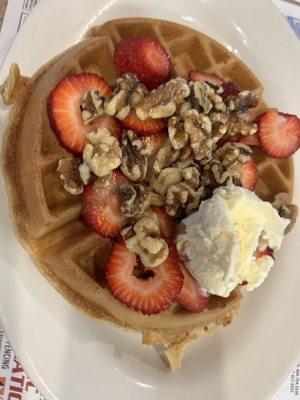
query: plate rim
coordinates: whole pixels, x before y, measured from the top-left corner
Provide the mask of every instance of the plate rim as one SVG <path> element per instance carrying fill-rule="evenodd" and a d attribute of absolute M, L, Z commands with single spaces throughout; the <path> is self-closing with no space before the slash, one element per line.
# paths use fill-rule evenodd
<path fill-rule="evenodd" d="M 1 307 L 0 310 L 0 317 L 2 326 L 4 330 L 5 334 L 9 341 L 12 347 L 15 354 L 20 361 L 26 372 L 30 378 L 39 389 L 45 398 L 53 400 L 57 400 L 57 397 L 51 392 L 46 384 L 36 371 L 35 371 L 30 362 L 24 354 L 23 356 L 23 352 L 17 343 L 15 343 L 13 336 L 10 331 L 9 327 L 1 313 Z M 39 2 L 35 8 L 30 15 L 26 24 L 29 24 L 33 17 L 31 16 L 36 16 L 40 11 L 46 9 L 51 2 L 50 0 L 44 0 L 43 2 Z M 10 54 L 14 47 L 15 42 L 22 36 L 23 32 L 23 26 L 15 37 L 12 44 L 9 49 L 6 55 L 2 66 L 1 71 L 6 64 L 6 60 L 8 59 Z M 300 348 L 297 355 L 295 351 L 295 361 L 294 365 L 299 360 L 300 354 Z M 268 5 L 270 6 L 280 14 L 276 6 L 272 3 L 268 1 Z M 278 386 L 274 391 L 273 396 L 277 394 L 281 387 L 282 386 Z M 287 372 L 286 376 L 282 378 L 282 382 L 284 382 L 289 373 Z M 178 19 L 178 23 L 182 23 L 182 21 Z M 292 33 L 287 25 L 288 31 Z M 266 2 L 267 4 L 267 0 L 262 0 Z M 296 36 L 295 39 L 297 41 Z M 47 397 L 45 397 L 46 393 Z"/>

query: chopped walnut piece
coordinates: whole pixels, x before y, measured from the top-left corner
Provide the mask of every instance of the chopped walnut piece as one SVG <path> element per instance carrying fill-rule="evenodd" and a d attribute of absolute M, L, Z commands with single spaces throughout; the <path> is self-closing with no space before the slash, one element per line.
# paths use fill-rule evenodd
<path fill-rule="evenodd" d="M 173 147 L 175 150 L 179 150 L 183 148 L 186 144 L 188 140 L 188 136 L 184 129 L 184 125 L 183 121 L 180 121 L 178 117 L 172 116 L 174 117 L 169 118 L 168 123 L 168 130 L 169 138 Z"/>
<path fill-rule="evenodd" d="M 135 217 L 139 215 L 143 214 L 150 204 L 150 194 L 148 190 L 144 185 L 140 184 L 123 184 L 118 186 L 118 192 L 123 200 L 121 207 L 121 210 L 124 216 L 131 217 Z"/>
<path fill-rule="evenodd" d="M 249 136 L 253 134 L 257 131 L 257 124 L 249 120 L 249 115 L 246 113 L 242 113 L 240 114 L 231 114 L 230 117 L 227 128 L 227 133 L 229 136 L 233 136 L 240 133 L 241 134 L 247 136 Z"/>
<path fill-rule="evenodd" d="M 189 161 L 193 162 L 193 150 L 189 142 L 187 145 L 186 144 L 182 150 L 181 148 L 180 156 L 178 160 L 181 161 L 186 161 L 191 160 Z"/>
<path fill-rule="evenodd" d="M 205 195 L 205 188 L 202 186 L 201 186 L 196 190 L 191 190 L 190 195 L 190 199 L 185 210 L 185 212 L 188 216 L 197 210 L 198 210 L 201 200 L 204 199 Z"/>
<path fill-rule="evenodd" d="M 244 90 L 240 92 L 235 96 L 229 96 L 226 100 L 227 106 L 230 111 L 235 112 L 240 112 L 244 113 L 244 112 L 248 111 L 249 108 L 253 108 L 257 106 L 259 100 L 259 96 L 248 90 Z"/>
<path fill-rule="evenodd" d="M 184 119 L 186 112 L 190 110 L 192 108 L 192 104 L 191 101 L 185 100 L 179 108 L 178 112 L 178 116 L 182 119 Z"/>
<path fill-rule="evenodd" d="M 143 181 L 146 177 L 148 166 L 148 160 L 147 156 L 149 152 L 148 145 L 144 142 L 132 131 L 126 131 L 123 135 L 121 144 L 122 152 L 121 169 L 124 174 L 129 178 L 134 181 Z"/>
<path fill-rule="evenodd" d="M 154 119 L 161 118 L 166 118 L 171 116 L 175 113 L 176 109 L 176 105 L 174 102 L 170 102 L 168 103 L 159 105 L 150 109 L 149 113 L 149 117 Z"/>
<path fill-rule="evenodd" d="M 109 174 L 111 170 L 118 168 L 120 166 L 122 153 L 118 140 L 114 136 L 110 134 L 109 129 L 103 128 L 97 130 L 97 143 L 94 147 L 92 144 L 87 144 L 83 152 L 83 159 L 85 163 L 89 168 L 96 176 L 101 177 Z"/>
<path fill-rule="evenodd" d="M 166 198 L 166 209 L 167 213 L 171 216 L 180 216 L 184 211 L 188 214 L 198 208 L 200 201 L 203 197 L 204 192 L 204 188 L 200 187 L 199 189 L 195 190 L 186 182 L 180 182 L 169 187 Z"/>
<path fill-rule="evenodd" d="M 196 167 L 198 170 L 198 165 L 195 163 L 194 158 L 189 158 L 185 160 L 184 159 L 180 159 L 173 164 L 173 167 L 180 168 L 182 170 L 184 170 L 189 167 Z"/>
<path fill-rule="evenodd" d="M 198 112 L 202 113 L 207 114 L 213 109 L 220 112 L 226 112 L 226 107 L 221 96 L 218 93 L 218 88 L 213 87 L 209 85 L 209 84 L 205 82 L 197 81 L 192 84 L 191 95 L 191 100 L 192 108 L 196 109 Z"/>
<path fill-rule="evenodd" d="M 156 192 L 160 194 L 164 195 L 166 194 L 169 187 L 170 186 L 176 183 L 180 182 L 183 176 L 183 171 L 179 168 L 169 167 L 171 168 L 166 168 L 162 170 L 157 178 L 152 180 L 150 183 L 152 189 Z"/>
<path fill-rule="evenodd" d="M 131 92 L 130 99 L 130 106 L 134 108 L 137 104 L 141 102 L 144 97 L 148 94 L 148 91 L 146 87 L 141 83 L 135 88 L 135 90 Z"/>
<path fill-rule="evenodd" d="M 81 114 L 85 125 L 90 123 L 100 115 L 104 114 L 103 103 L 103 99 L 99 91 L 100 90 L 94 89 L 88 91 L 84 94 L 80 108 L 81 108 Z"/>
<path fill-rule="evenodd" d="M 149 267 L 155 267 L 159 265 L 167 259 L 169 252 L 168 245 L 163 239 L 158 236 L 160 232 L 158 219 L 155 213 L 150 210 L 148 210 L 137 219 L 133 226 L 125 227 L 121 233 L 125 241 L 127 247 L 132 251 L 139 255 L 140 259 L 144 266 Z"/>
<path fill-rule="evenodd" d="M 252 152 L 251 148 L 247 145 L 242 143 L 236 142 L 228 142 L 221 147 L 215 151 L 215 159 L 221 161 L 222 165 L 227 168 L 231 168 L 235 166 L 238 161 L 244 163 L 250 160 L 250 156 Z"/>
<path fill-rule="evenodd" d="M 102 143 L 103 139 L 103 137 L 107 135 L 108 133 L 111 135 L 109 130 L 105 128 L 100 128 L 96 131 L 90 131 L 85 134 L 85 135 L 89 141 L 93 146 L 95 146 Z"/>
<path fill-rule="evenodd" d="M 197 167 L 193 166 L 190 166 L 182 170 L 183 174 L 183 178 L 186 183 L 191 187 L 194 189 L 198 188 L 200 183 L 200 173 Z"/>
<path fill-rule="evenodd" d="M 150 192 L 150 205 L 159 206 L 164 206 L 165 204 L 165 197 L 162 195 L 154 192 Z"/>
<path fill-rule="evenodd" d="M 210 118 L 212 123 L 212 136 L 217 137 L 217 141 L 218 140 L 227 132 L 229 120 L 230 120 L 230 115 L 227 113 L 223 113 L 213 112 L 210 114 Z"/>
<path fill-rule="evenodd" d="M 152 90 L 136 107 L 136 114 L 142 121 L 150 117 L 153 118 L 161 118 L 168 117 L 174 114 L 177 108 L 190 93 L 190 88 L 186 81 L 182 78 L 175 78 L 163 84 L 156 89 Z"/>
<path fill-rule="evenodd" d="M 167 140 L 156 154 L 155 159 L 153 165 L 153 172 L 156 176 L 157 175 L 165 168 L 169 167 L 170 166 L 179 158 L 180 154 L 179 150 L 174 150 L 173 148 L 170 140 Z"/>
<path fill-rule="evenodd" d="M 298 207 L 290 202 L 288 193 L 277 193 L 279 194 L 275 195 L 274 200 L 272 204 L 275 209 L 277 210 L 280 217 L 289 219 L 290 221 L 289 225 L 285 228 L 285 234 L 289 233 L 292 229 L 296 221 L 298 214 Z"/>
<path fill-rule="evenodd" d="M 184 127 L 189 136 L 191 147 L 194 153 L 195 160 L 200 160 L 206 157 L 211 157 L 212 148 L 214 143 L 214 141 L 211 136 L 212 125 L 209 117 L 203 114 L 199 114 L 196 110 L 192 109 L 185 114 Z"/>
<path fill-rule="evenodd" d="M 71 158 L 66 158 L 59 160 L 57 170 L 58 174 L 63 183 L 65 190 L 74 195 L 77 195 L 83 192 L 83 184 L 80 177 L 79 171 L 79 167 L 81 162 L 81 158 L 77 158 L 69 157 Z"/>
<path fill-rule="evenodd" d="M 122 120 L 126 118 L 130 111 L 132 106 L 140 102 L 143 98 L 148 92 L 144 85 L 140 83 L 136 75 L 132 73 L 128 73 L 120 77 L 117 81 L 117 85 L 114 91 L 113 96 L 111 99 L 106 100 L 104 107 L 106 114 L 111 116 L 115 116 L 119 119 Z"/>
<path fill-rule="evenodd" d="M 91 172 L 89 166 L 83 161 L 81 165 L 80 163 L 79 169 L 80 177 L 84 185 L 87 185 L 89 182 L 91 178 Z"/>
<path fill-rule="evenodd" d="M 20 77 L 20 71 L 18 66 L 19 65 L 15 63 L 11 65 L 9 72 L 9 74 L 5 81 L 0 87 L 0 93 L 2 97 L 4 104 L 7 105 L 12 103 L 14 99 L 13 97 L 13 93 L 17 85 L 17 83 Z"/>
<path fill-rule="evenodd" d="M 213 185 L 216 183 L 220 184 L 224 184 L 230 182 L 234 179 L 239 182 L 239 177 L 235 168 L 238 162 L 244 163 L 250 160 L 250 155 L 252 152 L 249 146 L 242 143 L 234 142 L 228 142 L 214 152 L 212 158 L 204 167 L 205 172 L 204 176 L 206 180 L 205 184 L 209 185 Z M 201 177 L 201 181 L 203 182 L 203 177 Z"/>

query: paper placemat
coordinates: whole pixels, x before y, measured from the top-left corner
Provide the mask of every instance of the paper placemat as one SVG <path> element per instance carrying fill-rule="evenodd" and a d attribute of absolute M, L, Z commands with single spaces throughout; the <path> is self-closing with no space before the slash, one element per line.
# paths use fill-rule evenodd
<path fill-rule="evenodd" d="M 0 328 L 0 400 L 43 400 L 42 396 L 32 383 L 18 361 L 5 335 L 4 331 Z M 2 65 L 4 59 L 14 38 L 20 27 L 26 20 L 31 11 L 38 2 L 43 0 L 9 0 L 6 9 L 0 34 L 0 65 Z M 272 400 L 300 400 L 300 364 L 299 362 L 294 371 L 279 392 Z M 300 8 L 294 1 L 272 0 L 286 18 L 291 27 L 300 40 Z M 5 1 L 1 5 L 2 9 Z M 0 21 L 3 16 L 0 15 Z"/>

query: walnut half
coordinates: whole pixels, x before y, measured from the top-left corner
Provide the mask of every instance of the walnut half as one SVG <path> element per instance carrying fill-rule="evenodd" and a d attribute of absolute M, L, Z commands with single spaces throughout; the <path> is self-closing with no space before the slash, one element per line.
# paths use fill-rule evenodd
<path fill-rule="evenodd" d="M 136 75 L 132 73 L 128 73 L 120 77 L 117 81 L 117 86 L 114 91 L 112 99 L 106 100 L 104 108 L 106 113 L 111 116 L 116 116 L 118 119 L 123 120 L 126 118 L 130 111 L 132 106 L 136 104 L 141 101 L 148 92 L 144 85 L 140 83 Z"/>
<path fill-rule="evenodd" d="M 289 233 L 292 229 L 296 221 L 298 214 L 298 207 L 290 202 L 289 197 L 287 193 L 277 193 L 279 194 L 275 195 L 274 200 L 272 204 L 275 209 L 277 210 L 280 217 L 289 219 L 290 221 L 289 225 L 287 226 L 285 230 L 285 234 Z"/>
<path fill-rule="evenodd" d="M 118 140 L 114 136 L 110 134 L 109 130 L 105 128 L 96 130 L 98 132 L 88 132 L 87 137 L 93 142 L 86 145 L 83 154 L 84 165 L 88 167 L 96 176 L 101 177 L 108 175 L 112 170 L 118 168 L 121 163 L 121 155 L 122 155 Z"/>
<path fill-rule="evenodd" d="M 201 160 L 204 158 L 211 158 L 212 149 L 214 142 L 211 137 L 212 125 L 211 121 L 207 115 L 201 113 L 199 114 L 196 110 L 192 109 L 187 111 L 184 118 L 184 128 L 189 136 L 191 147 L 194 153 L 195 160 Z"/>
<path fill-rule="evenodd" d="M 79 167 L 81 162 L 81 158 L 77 158 L 69 157 L 71 158 L 66 158 L 59 160 L 57 170 L 59 176 L 63 183 L 65 190 L 74 195 L 77 195 L 83 192 L 83 184 L 80 177 L 79 171 Z"/>
<path fill-rule="evenodd" d="M 124 216 L 131 217 L 135 217 L 143 214 L 150 204 L 150 193 L 144 185 L 140 184 L 123 184 L 118 186 L 118 192 L 123 200 L 121 207 L 121 210 Z"/>
<path fill-rule="evenodd" d="M 100 90 L 94 89 L 86 92 L 83 97 L 81 105 L 81 114 L 85 125 L 90 123 L 100 115 L 104 114 L 103 105 L 103 99 L 99 91 Z"/>
<path fill-rule="evenodd" d="M 155 267 L 159 265 L 167 259 L 169 252 L 168 245 L 163 239 L 159 237 L 159 232 L 160 234 L 158 219 L 155 213 L 148 209 L 144 214 L 137 219 L 133 226 L 124 227 L 121 233 L 128 248 L 132 251 L 139 255 L 140 259 L 144 266 L 149 267 Z"/>
<path fill-rule="evenodd" d="M 122 151 L 121 168 L 122 172 L 129 178 L 133 181 L 143 181 L 146 177 L 148 166 L 148 160 L 147 155 L 149 154 L 150 150 L 149 146 L 142 142 L 140 138 L 132 131 L 127 131 L 123 133 L 121 147 Z"/>
<path fill-rule="evenodd" d="M 182 78 L 176 78 L 169 81 L 150 92 L 136 107 L 136 113 L 139 118 L 143 120 L 149 118 L 164 118 L 169 117 L 175 113 L 177 107 L 180 106 L 184 99 L 189 96 L 190 92 L 190 88 L 186 81 Z"/>

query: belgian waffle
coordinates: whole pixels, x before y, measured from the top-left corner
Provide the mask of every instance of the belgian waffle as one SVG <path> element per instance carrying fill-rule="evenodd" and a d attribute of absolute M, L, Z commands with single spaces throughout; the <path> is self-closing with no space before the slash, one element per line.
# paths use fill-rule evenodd
<path fill-rule="evenodd" d="M 132 310 L 116 300 L 95 274 L 95 260 L 104 266 L 111 247 L 110 241 L 93 232 L 81 219 L 81 197 L 71 195 L 64 190 L 56 170 L 58 161 L 69 154 L 59 144 L 50 127 L 47 115 L 47 100 L 50 93 L 59 81 L 70 75 L 86 71 L 99 73 L 113 86 L 117 80 L 113 61 L 114 47 L 123 38 L 132 35 L 145 35 L 157 38 L 170 54 L 173 63 L 172 76 L 186 76 L 190 68 L 217 74 L 226 80 L 233 80 L 243 89 L 250 89 L 262 95 L 263 87 L 256 77 L 238 58 L 212 39 L 187 27 L 166 21 L 141 18 L 127 18 L 107 22 L 103 25 L 91 28 L 84 40 L 56 57 L 37 71 L 32 78 L 20 77 L 13 93 L 14 105 L 4 139 L 2 153 L 2 163 L 8 189 L 12 216 L 19 237 L 24 245 L 34 256 L 41 271 L 53 286 L 68 300 L 91 316 L 129 330 L 141 332 L 144 345 L 163 344 L 172 370 L 179 368 L 185 345 L 191 340 L 213 332 L 217 326 L 229 324 L 239 308 L 242 296 L 238 288 L 227 298 L 213 297 L 207 310 L 197 314 L 189 312 L 177 306 L 157 315 L 147 316 Z M 258 150 L 255 155 L 259 162 L 260 178 L 257 188 L 258 196 L 270 200 L 277 192 L 286 192 L 292 195 L 293 181 L 293 165 L 291 159 L 278 160 L 268 157 Z M 266 105 L 261 100 L 255 112 L 261 112 Z"/>

